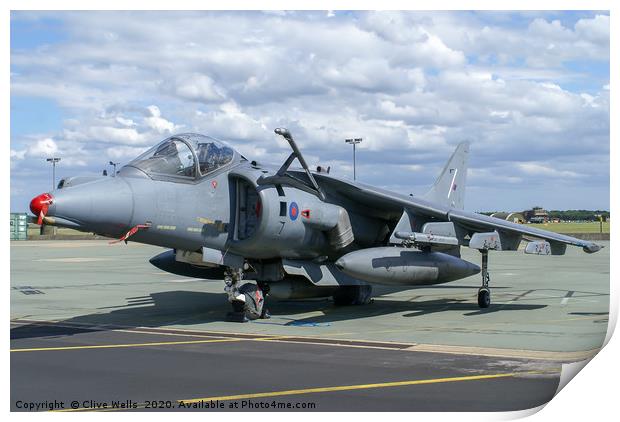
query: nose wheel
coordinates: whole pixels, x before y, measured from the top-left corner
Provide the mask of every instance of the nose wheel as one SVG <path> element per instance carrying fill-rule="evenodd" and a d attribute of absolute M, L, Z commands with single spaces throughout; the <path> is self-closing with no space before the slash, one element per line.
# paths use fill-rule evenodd
<path fill-rule="evenodd" d="M 478 304 L 480 308 L 488 308 L 490 305 L 490 293 L 489 289 L 485 288 L 480 288 L 478 291 Z"/>
<path fill-rule="evenodd" d="M 262 288 L 258 284 L 248 283 L 239 285 L 243 278 L 243 271 L 240 269 L 228 269 L 225 273 L 225 281 L 226 285 L 225 290 L 228 295 L 228 299 L 232 307 L 232 311 L 227 314 L 227 320 L 234 322 L 246 322 L 257 319 L 266 319 L 270 318 L 269 312 L 265 306 L 265 295 Z"/>
<path fill-rule="evenodd" d="M 488 250 L 486 249 L 480 250 L 482 257 L 482 264 L 481 268 L 482 280 L 482 285 L 478 291 L 478 304 L 480 308 L 488 308 L 491 302 L 490 295 L 490 290 L 489 286 L 490 280 L 490 276 L 488 270 Z"/>

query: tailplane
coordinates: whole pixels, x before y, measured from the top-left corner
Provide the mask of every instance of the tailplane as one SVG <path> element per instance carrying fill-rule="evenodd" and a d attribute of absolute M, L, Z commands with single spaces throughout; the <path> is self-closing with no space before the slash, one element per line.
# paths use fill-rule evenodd
<path fill-rule="evenodd" d="M 461 142 L 458 146 L 446 164 L 441 173 L 430 190 L 424 197 L 426 200 L 439 203 L 443 205 L 462 210 L 464 208 L 465 188 L 469 156 L 469 142 Z"/>

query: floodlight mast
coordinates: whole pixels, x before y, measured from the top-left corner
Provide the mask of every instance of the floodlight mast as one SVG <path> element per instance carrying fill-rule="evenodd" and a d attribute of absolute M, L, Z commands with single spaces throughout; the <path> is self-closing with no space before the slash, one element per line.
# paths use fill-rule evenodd
<path fill-rule="evenodd" d="M 54 157 L 52 158 L 47 158 L 46 161 L 52 163 L 53 169 L 52 185 L 52 189 L 53 191 L 56 187 L 55 180 L 55 171 L 56 163 L 60 161 L 62 159 L 58 157 Z"/>
<path fill-rule="evenodd" d="M 345 139 L 345 143 L 354 145 L 353 146 L 353 164 L 354 176 L 354 180 L 356 180 L 356 144 L 357 144 L 361 143 L 363 139 L 361 138 L 351 138 L 349 139 Z"/>
<path fill-rule="evenodd" d="M 116 163 L 112 161 L 109 161 L 109 164 L 113 166 L 113 177 L 116 177 L 116 166 L 121 163 L 116 162 Z"/>

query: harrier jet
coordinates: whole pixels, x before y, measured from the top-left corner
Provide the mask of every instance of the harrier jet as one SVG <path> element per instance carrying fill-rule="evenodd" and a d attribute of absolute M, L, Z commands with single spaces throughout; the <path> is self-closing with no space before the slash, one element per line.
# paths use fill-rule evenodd
<path fill-rule="evenodd" d="M 115 238 L 119 241 L 132 241 L 170 248 L 149 261 L 158 268 L 177 275 L 223 280 L 233 310 L 228 317 L 241 321 L 269 316 L 263 303 L 265 296 L 284 299 L 332 297 L 336 305 L 364 304 L 370 302 L 373 285 L 389 285 L 404 289 L 413 286 L 442 284 L 481 273 L 481 285 L 478 291 L 478 305 L 483 309 L 490 305 L 489 251 L 516 251 L 523 239 L 527 241 L 525 253 L 543 255 L 563 255 L 567 245 L 579 246 L 587 253 L 597 252 L 601 247 L 594 243 L 463 210 L 469 148 L 467 143 L 459 144 L 429 192 L 419 197 L 389 191 L 358 182 L 335 177 L 321 167 L 311 170 L 288 129 L 279 128 L 274 131 L 288 142 L 293 152 L 279 168 L 248 160 L 228 145 L 211 137 L 190 133 L 171 136 L 124 166 L 114 177 L 71 177 L 63 179 L 55 190 L 39 195 L 31 201 L 30 208 L 39 223 L 71 228 Z M 461 246 L 480 250 L 481 267 L 460 258 Z M 296 159 L 302 167 L 290 167 Z"/>

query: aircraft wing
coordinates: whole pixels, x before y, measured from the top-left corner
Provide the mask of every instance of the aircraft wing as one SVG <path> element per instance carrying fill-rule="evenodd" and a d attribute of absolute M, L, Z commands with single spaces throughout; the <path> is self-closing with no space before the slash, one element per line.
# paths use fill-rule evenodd
<path fill-rule="evenodd" d="M 345 180 L 322 174 L 316 174 L 319 185 L 332 194 L 345 197 L 362 207 L 372 208 L 378 212 L 384 212 L 386 217 L 393 216 L 395 212 L 401 214 L 405 210 L 414 215 L 427 217 L 435 221 L 451 222 L 455 225 L 471 234 L 497 231 L 500 234 L 531 237 L 551 242 L 552 247 L 556 244 L 566 244 L 581 247 L 588 253 L 594 253 L 602 248 L 596 243 L 515 223 L 484 215 L 457 209 L 434 203 L 415 197 L 396 193 L 361 183 Z"/>
<path fill-rule="evenodd" d="M 524 235 L 544 240 L 582 247 L 585 252 L 592 253 L 599 251 L 601 246 L 593 242 L 588 241 L 565 235 L 544 230 L 480 214 L 458 210 L 451 210 L 448 215 L 450 221 L 478 232 L 491 230 L 508 232 L 514 234 Z"/>

